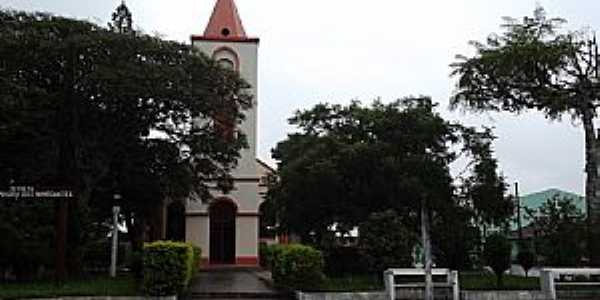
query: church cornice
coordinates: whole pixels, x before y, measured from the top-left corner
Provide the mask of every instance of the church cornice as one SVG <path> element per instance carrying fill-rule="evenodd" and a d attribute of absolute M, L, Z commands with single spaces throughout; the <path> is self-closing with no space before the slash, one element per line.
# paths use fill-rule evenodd
<path fill-rule="evenodd" d="M 222 42 L 243 43 L 250 43 L 259 44 L 260 40 L 259 38 L 250 38 L 242 37 L 244 38 L 228 37 L 230 38 L 204 36 L 196 35 L 192 35 L 191 38 L 192 41 L 203 41 Z"/>

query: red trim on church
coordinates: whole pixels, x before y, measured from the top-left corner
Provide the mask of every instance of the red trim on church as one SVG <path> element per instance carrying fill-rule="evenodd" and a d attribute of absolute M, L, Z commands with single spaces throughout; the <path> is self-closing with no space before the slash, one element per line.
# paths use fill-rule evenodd
<path fill-rule="evenodd" d="M 251 266 L 255 266 L 259 264 L 259 258 L 256 256 L 238 256 L 236 259 L 236 265 Z"/>
<path fill-rule="evenodd" d="M 236 256 L 236 261 L 235 265 L 229 265 L 232 266 L 255 266 L 259 265 L 259 258 L 256 256 L 238 256 L 237 258 Z M 212 264 L 210 263 L 210 259 L 207 257 L 203 257 L 201 260 L 200 267 L 203 268 L 208 268 L 216 266 L 222 266 L 224 265 L 216 264 Z"/>
<path fill-rule="evenodd" d="M 191 38 L 192 41 L 206 41 L 223 42 L 244 43 L 259 43 L 260 39 L 258 38 L 245 38 L 247 37 L 242 38 L 228 37 L 229 38 L 217 37 L 211 37 L 196 35 L 192 35 Z"/>

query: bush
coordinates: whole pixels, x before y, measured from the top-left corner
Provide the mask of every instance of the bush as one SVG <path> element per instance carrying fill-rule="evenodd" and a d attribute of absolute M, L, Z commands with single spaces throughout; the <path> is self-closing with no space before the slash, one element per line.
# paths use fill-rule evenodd
<path fill-rule="evenodd" d="M 270 255 L 269 250 L 269 245 L 263 242 L 262 241 L 259 245 L 259 263 L 261 267 L 265 268 L 269 268 L 269 257 Z"/>
<path fill-rule="evenodd" d="M 358 247 L 352 247 L 336 246 L 323 251 L 325 252 L 325 273 L 329 276 L 339 277 L 341 275 L 363 275 L 368 273 L 367 259 Z"/>
<path fill-rule="evenodd" d="M 382 273 L 386 268 L 412 267 L 413 263 L 412 251 L 417 242 L 416 236 L 407 228 L 402 219 L 394 210 L 389 210 L 379 213 L 372 213 L 366 221 L 360 225 L 359 247 L 367 260 L 369 270 L 374 273 Z"/>
<path fill-rule="evenodd" d="M 260 244 L 259 249 L 260 262 L 261 266 L 262 266 L 268 269 L 272 270 L 274 261 L 276 256 L 280 254 L 282 250 L 287 246 L 278 244 L 271 245 L 267 245 L 263 243 L 264 244 Z"/>
<path fill-rule="evenodd" d="M 200 270 L 202 261 L 202 255 L 201 257 L 202 252 L 200 248 L 192 244 L 188 244 L 192 247 L 193 253 L 192 273 L 192 278 L 196 276 Z"/>
<path fill-rule="evenodd" d="M 496 233 L 487 237 L 485 244 L 484 251 L 484 257 L 486 262 L 494 271 L 496 275 L 497 279 L 497 286 L 502 289 L 502 276 L 505 270 L 511 267 L 510 266 L 511 245 L 507 238 L 503 234 Z"/>
<path fill-rule="evenodd" d="M 177 242 L 163 241 L 159 241 L 144 245 L 143 266 L 143 289 L 146 294 L 153 296 L 166 296 L 180 294 L 186 289 L 194 273 L 194 248 L 190 244 Z"/>
<path fill-rule="evenodd" d="M 311 247 L 302 245 L 287 245 L 274 247 L 274 252 L 272 255 L 272 274 L 276 285 L 281 287 L 295 289 L 314 289 L 319 287 L 323 281 L 324 277 L 323 271 L 324 263 L 323 257 L 321 252 Z"/>

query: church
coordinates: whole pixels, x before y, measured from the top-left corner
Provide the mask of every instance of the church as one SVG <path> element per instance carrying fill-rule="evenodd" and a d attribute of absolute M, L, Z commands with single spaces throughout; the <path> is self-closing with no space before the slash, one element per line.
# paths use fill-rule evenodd
<path fill-rule="evenodd" d="M 203 35 L 191 35 L 192 46 L 213 59 L 223 66 L 234 70 L 251 85 L 249 92 L 254 98 L 252 107 L 244 112 L 246 117 L 237 130 L 241 130 L 247 137 L 249 147 L 242 150 L 237 168 L 231 173 L 236 187 L 229 194 L 217 194 L 212 202 L 207 203 L 191 200 L 187 201 L 185 209 L 185 240 L 199 246 L 202 250 L 203 265 L 227 265 L 256 266 L 259 262 L 258 256 L 260 207 L 266 187 L 263 181 L 266 173 L 270 171 L 266 165 L 257 159 L 257 121 L 258 93 L 257 89 L 258 71 L 257 67 L 259 39 L 247 36 L 235 4 L 234 0 L 218 0 Z"/>

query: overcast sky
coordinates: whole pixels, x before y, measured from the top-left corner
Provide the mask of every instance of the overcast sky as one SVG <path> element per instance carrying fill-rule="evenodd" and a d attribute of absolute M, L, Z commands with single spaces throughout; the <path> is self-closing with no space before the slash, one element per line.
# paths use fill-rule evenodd
<path fill-rule="evenodd" d="M 349 103 L 353 98 L 368 102 L 378 97 L 387 102 L 409 95 L 429 95 L 440 104 L 440 111 L 448 118 L 460 120 L 467 124 L 493 126 L 498 137 L 495 146 L 502 170 L 510 182 L 519 181 L 522 192 L 526 193 L 551 188 L 559 188 L 582 194 L 584 190 L 583 135 L 579 123 L 573 123 L 566 117 L 561 123 L 546 121 L 542 115 L 533 112 L 515 116 L 506 113 L 497 115 L 478 115 L 447 111 L 448 99 L 455 83 L 448 66 L 457 54 L 471 54 L 468 40 L 483 40 L 489 33 L 498 32 L 502 16 L 520 17 L 531 14 L 537 3 L 543 5 L 550 15 L 566 18 L 570 29 L 592 28 L 600 30 L 600 1 L 594 0 L 411 0 L 236 0 L 247 34 L 261 38 L 259 54 L 259 157 L 273 165 L 269 151 L 292 130 L 286 121 L 295 110 L 310 107 L 319 102 Z M 157 32 L 170 39 L 188 42 L 190 34 L 202 34 L 216 0 L 128 0 L 137 27 L 149 33 Z M 31 11 L 45 11 L 105 24 L 120 0 L 0 0 L 0 7 Z"/>

